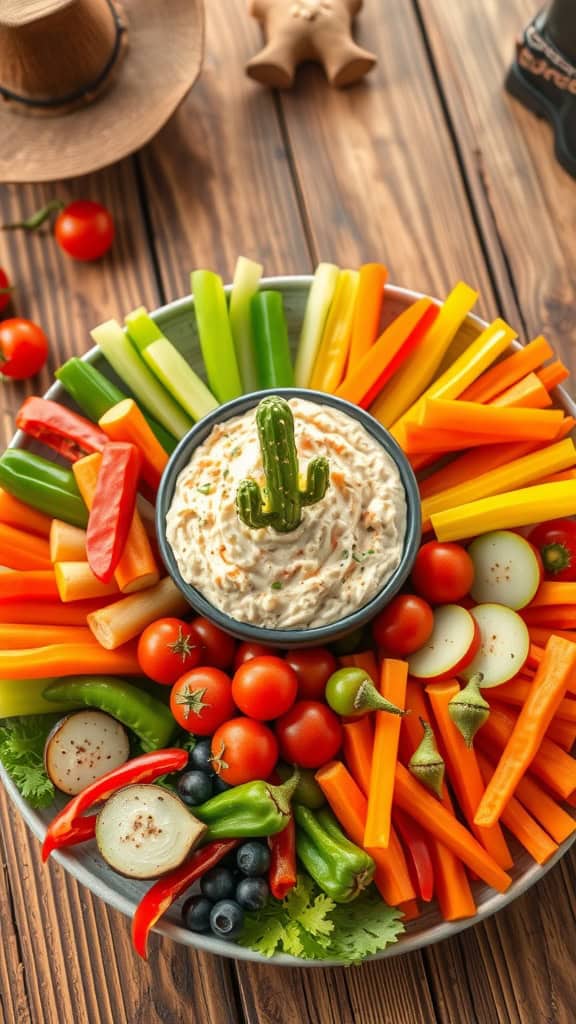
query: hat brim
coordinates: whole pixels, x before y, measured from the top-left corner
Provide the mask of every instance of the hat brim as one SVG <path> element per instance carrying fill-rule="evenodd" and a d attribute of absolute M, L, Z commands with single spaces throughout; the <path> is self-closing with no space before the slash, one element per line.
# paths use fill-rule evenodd
<path fill-rule="evenodd" d="M 0 109 L 0 181 L 14 183 L 44 182 L 80 176 L 105 167 L 138 150 L 153 138 L 175 111 L 196 80 L 201 69 L 204 46 L 204 0 L 121 0 L 128 22 L 128 48 L 112 85 L 90 105 L 58 117 L 38 117 L 22 116 L 6 106 Z"/>

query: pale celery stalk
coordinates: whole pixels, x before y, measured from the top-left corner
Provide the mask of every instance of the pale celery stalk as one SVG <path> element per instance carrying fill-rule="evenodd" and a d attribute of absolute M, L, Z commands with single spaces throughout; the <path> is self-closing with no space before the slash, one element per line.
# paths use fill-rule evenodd
<path fill-rule="evenodd" d="M 171 341 L 166 338 L 144 308 L 140 307 L 125 318 L 125 325 L 129 338 L 136 347 L 145 363 L 183 409 L 196 421 L 215 409 L 219 404 L 199 376 L 195 373 Z"/>
<path fill-rule="evenodd" d="M 317 267 L 308 297 L 306 308 L 299 341 L 295 366 L 295 382 L 298 387 L 309 387 L 315 360 L 320 346 L 327 317 L 335 292 L 339 274 L 339 268 L 333 264 L 321 263 Z"/>
<path fill-rule="evenodd" d="M 98 326 L 91 331 L 91 336 L 115 371 L 131 390 L 138 401 L 172 434 L 180 440 L 192 427 L 192 421 L 175 402 L 154 376 L 137 353 L 120 324 L 113 319 Z"/>
<path fill-rule="evenodd" d="M 80 706 L 79 704 L 48 701 L 43 697 L 43 692 L 50 684 L 59 681 L 54 678 L 46 678 L 42 679 L 22 679 L 17 681 L 13 680 L 0 679 L 0 719 L 31 715 L 46 714 L 63 711 L 69 711 Z"/>
<path fill-rule="evenodd" d="M 200 345 L 210 389 L 221 404 L 242 395 L 242 385 L 236 357 L 224 291 L 221 278 L 213 272 L 205 270 L 197 270 L 192 273 L 191 280 Z"/>
<path fill-rule="evenodd" d="M 261 265 L 241 255 L 237 260 L 230 299 L 229 315 L 234 345 L 242 384 L 245 394 L 254 391 L 258 387 L 251 313 L 251 301 L 258 290 L 263 269 Z"/>

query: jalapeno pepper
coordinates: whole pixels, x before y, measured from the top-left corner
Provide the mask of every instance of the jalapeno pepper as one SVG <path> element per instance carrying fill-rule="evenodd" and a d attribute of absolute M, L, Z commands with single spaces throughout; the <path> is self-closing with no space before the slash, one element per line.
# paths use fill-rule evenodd
<path fill-rule="evenodd" d="M 79 493 L 72 471 L 23 449 L 10 448 L 0 457 L 0 486 L 15 498 L 53 518 L 57 518 L 73 525 L 85 528 L 88 521 L 88 511 Z"/>
<path fill-rule="evenodd" d="M 296 849 L 299 858 L 308 872 L 322 890 L 336 902 L 341 903 L 352 901 L 372 881 L 375 868 L 373 859 L 363 850 L 351 843 L 341 831 L 332 813 L 327 808 L 315 812 L 300 805 L 294 805 L 294 817 L 297 825 L 296 836 Z"/>
<path fill-rule="evenodd" d="M 106 434 L 87 419 L 56 402 L 31 395 L 24 402 L 16 415 L 16 426 L 31 437 L 35 438 L 73 462 L 87 454 L 103 450 L 108 441 Z"/>
<path fill-rule="evenodd" d="M 103 451 L 93 500 L 89 516 L 86 540 L 86 548 L 89 565 L 96 577 L 103 582 L 110 582 L 123 552 L 130 529 L 135 506 L 142 460 L 140 453 L 134 444 L 110 441 Z"/>
<path fill-rule="evenodd" d="M 281 832 L 289 822 L 291 813 L 291 799 L 298 783 L 298 774 L 296 771 L 288 781 L 279 786 L 263 781 L 254 781 L 237 786 L 208 800 L 203 804 L 193 809 L 193 813 L 209 827 L 205 838 L 212 840 L 224 838 L 265 837 Z"/>

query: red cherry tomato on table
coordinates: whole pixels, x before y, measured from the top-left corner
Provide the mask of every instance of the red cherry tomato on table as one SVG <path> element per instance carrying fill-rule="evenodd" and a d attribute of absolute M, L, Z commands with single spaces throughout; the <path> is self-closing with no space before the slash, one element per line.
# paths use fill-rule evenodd
<path fill-rule="evenodd" d="M 270 656 L 277 657 L 277 652 L 275 649 L 259 643 L 253 642 L 241 642 L 237 648 L 234 659 L 234 669 L 236 670 L 244 663 L 252 659 L 263 656 Z"/>
<path fill-rule="evenodd" d="M 474 579 L 474 565 L 467 551 L 458 544 L 430 541 L 421 547 L 416 557 L 411 576 L 411 581 L 414 588 L 420 595 L 433 604 L 455 603 L 468 594 Z"/>
<path fill-rule="evenodd" d="M 48 341 L 42 329 L 32 322 L 22 318 L 11 318 L 0 323 L 0 371 L 11 378 L 21 380 L 35 375 L 45 364 L 48 354 Z"/>
<path fill-rule="evenodd" d="M 224 722 L 231 718 L 236 710 L 232 699 L 231 680 L 225 673 L 218 669 L 210 667 L 197 667 L 181 676 L 173 686 L 170 696 L 170 708 L 177 723 L 185 730 L 198 735 L 209 736 Z"/>
<path fill-rule="evenodd" d="M 309 649 L 288 651 L 285 659 L 295 672 L 298 679 L 298 696 L 300 700 L 307 700 L 320 701 L 324 700 L 325 685 L 329 678 L 338 668 L 338 662 L 332 653 L 325 648 L 313 648 Z"/>
<path fill-rule="evenodd" d="M 267 721 L 277 718 L 285 713 L 295 703 L 298 686 L 298 679 L 293 669 L 281 658 L 269 656 L 262 656 L 251 659 L 242 665 L 235 673 L 232 683 L 232 694 L 235 704 L 245 715 L 258 720 Z"/>
<path fill-rule="evenodd" d="M 100 204 L 89 200 L 79 200 L 69 204 L 59 213 L 54 226 L 54 234 L 57 242 L 61 249 L 76 260 L 83 261 L 99 260 L 110 248 L 114 238 L 115 230 L 113 218 L 107 209 Z"/>
<path fill-rule="evenodd" d="M 217 729 L 212 738 L 211 749 L 214 769 L 222 779 L 232 785 L 237 785 L 259 779 L 267 779 L 273 771 L 278 760 L 278 744 L 273 732 L 263 723 L 252 719 L 239 717 L 226 722 Z"/>
<path fill-rule="evenodd" d="M 10 286 L 10 282 L 8 277 L 4 270 L 0 266 L 0 313 L 5 310 L 9 303 L 11 297 Z"/>
<path fill-rule="evenodd" d="M 203 659 L 204 664 L 223 669 L 227 669 L 231 667 L 234 661 L 236 646 L 236 641 L 226 632 L 204 617 L 200 616 L 191 621 L 189 625 L 192 633 L 205 648 Z"/>
<path fill-rule="evenodd" d="M 339 750 L 342 739 L 342 730 L 338 716 L 325 704 L 314 701 L 298 701 L 288 712 L 276 721 L 275 728 L 280 746 L 281 757 L 287 762 L 305 768 L 316 768 L 331 760 Z"/>
<path fill-rule="evenodd" d="M 160 684 L 171 685 L 187 671 L 199 665 L 202 659 L 203 647 L 192 633 L 189 625 L 181 620 L 174 618 L 164 618 L 154 622 L 144 629 L 139 639 L 137 652 L 138 660 L 144 674 Z"/>
<path fill-rule="evenodd" d="M 402 594 L 395 597 L 385 609 L 377 615 L 372 624 L 374 640 L 387 653 L 400 658 L 417 650 L 425 644 L 432 633 L 434 621 L 432 609 L 428 603 L 418 596 L 407 594 Z"/>
<path fill-rule="evenodd" d="M 529 532 L 526 539 L 537 549 L 542 560 L 545 576 L 548 580 L 561 581 L 576 581 L 576 521 L 565 518 L 561 518 L 540 524 Z"/>

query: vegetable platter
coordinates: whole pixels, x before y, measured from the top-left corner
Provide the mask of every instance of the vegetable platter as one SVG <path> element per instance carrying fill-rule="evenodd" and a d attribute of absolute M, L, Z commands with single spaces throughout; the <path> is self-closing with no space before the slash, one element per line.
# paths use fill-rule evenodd
<path fill-rule="evenodd" d="M 573 843 L 575 699 L 576 571 L 571 575 L 571 516 L 576 515 L 576 459 L 569 436 L 576 407 L 558 385 L 568 374 L 543 338 L 521 349 L 505 323 L 486 324 L 471 313 L 477 293 L 461 282 L 443 303 L 385 283 L 385 269 L 374 264 L 358 273 L 323 266 L 311 277 L 260 279 L 261 268 L 241 259 L 235 287 L 221 291 L 207 271 L 193 274 L 193 294 L 149 314 L 139 310 L 127 318 L 128 337 L 117 324 L 103 325 L 92 333 L 99 346 L 59 374 L 45 399 L 91 418 L 91 428 L 27 400 L 19 413 L 20 430 L 0 464 L 0 532 L 5 533 L 0 616 L 0 744 L 3 784 L 45 851 L 97 895 L 132 918 L 134 945 L 143 956 L 151 928 L 182 943 L 226 956 L 280 965 L 326 965 L 401 954 L 454 935 L 499 910 L 539 880 Z M 294 383 L 338 394 L 369 409 L 398 439 L 420 479 L 424 536 L 410 581 L 361 637 L 344 638 L 325 658 L 305 652 L 252 651 L 253 665 L 229 639 L 200 624 L 162 576 L 148 514 L 168 450 L 202 415 L 241 392 Z M 149 859 L 149 834 L 117 837 L 141 800 L 153 832 L 166 832 L 161 869 Z M 66 752 L 81 736 L 98 737 L 78 779 L 71 779 Z M 138 507 L 144 555 L 119 572 Z M 249 771 L 235 755 L 238 722 L 261 762 Z M 42 536 L 56 488 L 66 522 L 50 527 L 53 560 Z M 185 653 L 186 669 L 198 683 L 193 693 L 159 650 Z M 155 620 L 169 616 L 192 622 L 165 637 L 147 635 Z M 215 324 L 226 326 L 235 359 L 227 362 Z M 48 455 L 56 470 L 17 454 Z M 106 609 L 132 599 L 128 615 Z M 116 766 L 101 781 L 103 757 Z M 117 404 L 132 393 L 136 412 Z M 16 519 L 27 496 L 33 510 Z M 132 680 L 119 696 L 117 680 Z M 268 899 L 267 876 L 278 899 Z M 33 631 L 39 648 L 27 649 Z"/>

